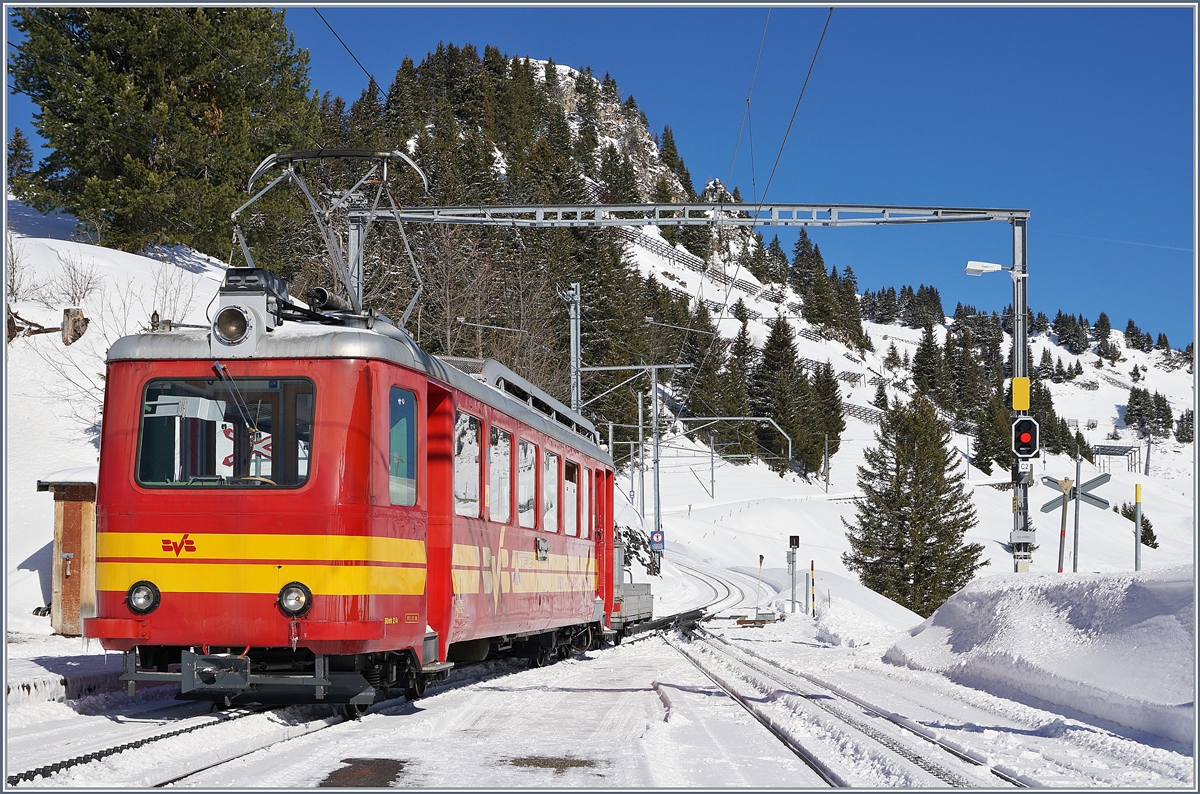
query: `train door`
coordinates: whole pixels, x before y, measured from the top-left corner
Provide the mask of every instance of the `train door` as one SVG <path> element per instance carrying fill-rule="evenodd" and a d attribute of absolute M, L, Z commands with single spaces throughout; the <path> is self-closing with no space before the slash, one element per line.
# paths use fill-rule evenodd
<path fill-rule="evenodd" d="M 428 570 L 427 589 L 427 610 L 429 625 L 437 632 L 439 641 L 439 659 L 446 660 L 453 626 L 454 610 L 454 596 L 451 575 L 453 506 L 453 436 L 455 412 L 451 391 L 429 381 L 424 414 L 426 422 L 426 453 L 428 522 L 427 537 Z"/>

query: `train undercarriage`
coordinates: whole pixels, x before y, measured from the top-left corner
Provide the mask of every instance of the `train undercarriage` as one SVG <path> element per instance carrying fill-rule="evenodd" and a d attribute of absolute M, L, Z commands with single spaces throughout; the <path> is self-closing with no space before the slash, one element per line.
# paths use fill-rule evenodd
<path fill-rule="evenodd" d="M 530 668 L 569 658 L 570 653 L 599 649 L 614 633 L 598 622 L 543 631 L 486 638 L 450 644 L 449 660 L 422 665 L 413 649 L 345 655 L 317 654 L 306 648 L 269 647 L 163 646 L 144 645 L 125 651 L 123 680 L 133 695 L 138 685 L 176 683 L 181 687 L 177 699 L 213 701 L 226 707 L 241 705 L 288 705 L 328 702 L 349 718 L 358 719 L 372 703 L 402 694 L 410 701 L 422 697 L 429 682 L 444 680 L 454 665 L 508 657 L 528 660 Z M 428 637 L 425 658 L 436 659 L 436 634 Z"/>

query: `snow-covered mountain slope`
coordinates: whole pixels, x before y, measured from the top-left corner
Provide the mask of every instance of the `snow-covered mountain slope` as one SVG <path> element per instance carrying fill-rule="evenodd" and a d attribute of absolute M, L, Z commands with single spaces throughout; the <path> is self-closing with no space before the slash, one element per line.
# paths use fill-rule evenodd
<path fill-rule="evenodd" d="M 1009 624 L 996 624 L 969 646 L 946 648 L 934 642 L 967 611 L 948 610 L 928 622 L 860 586 L 840 561 L 848 546 L 841 521 L 853 519 L 856 469 L 874 438 L 875 424 L 850 416 L 827 485 L 790 474 L 782 478 L 760 463 L 735 464 L 713 456 L 708 448 L 669 431 L 662 443 L 662 499 L 667 542 L 666 569 L 654 582 L 659 614 L 696 601 L 696 583 L 675 560 L 757 572 L 763 554 L 763 602 L 783 606 L 787 577 L 783 567 L 788 535 L 800 534 L 802 568 L 815 568 L 820 641 L 856 647 L 867 643 L 880 654 L 921 623 L 926 628 L 898 645 L 893 661 L 949 674 L 959 660 L 987 659 L 991 677 L 977 673 L 971 685 L 1009 697 L 1014 676 L 1035 676 L 1053 661 L 1014 655 L 1002 663 L 990 652 Z M 95 423 L 106 346 L 120 334 L 145 325 L 150 311 L 183 322 L 206 323 L 206 309 L 221 279 L 223 265 L 184 251 L 163 252 L 166 262 L 59 239 L 15 236 L 12 244 L 24 269 L 25 290 L 12 305 L 21 318 L 47 326 L 58 325 L 64 303 L 52 298 L 67 271 L 91 275 L 98 288 L 81 302 L 93 323 L 81 341 L 65 348 L 56 333 L 15 339 L 6 349 L 6 615 L 9 630 L 49 633 L 49 619 L 30 614 L 48 601 L 53 504 L 49 494 L 36 492 L 36 481 L 60 469 L 96 465 Z M 1104 593 L 1127 594 L 1109 601 L 1115 617 L 1130 610 L 1130 620 L 1068 633 L 1071 618 L 1056 618 L 1047 642 L 1085 648 L 1090 662 L 1083 694 L 1063 706 L 1106 720 L 1097 691 L 1123 691 L 1104 659 L 1128 659 L 1142 634 L 1124 629 L 1142 621 L 1152 634 L 1158 618 L 1127 597 L 1137 581 L 1190 579 L 1193 555 L 1192 446 L 1155 440 L 1149 475 L 1128 471 L 1122 459 L 1112 462 L 1113 481 L 1096 492 L 1113 502 L 1132 501 L 1135 483 L 1143 484 L 1145 512 L 1153 520 L 1160 547 L 1142 549 L 1143 577 L 1132 577 L 1132 524 L 1114 513 L 1085 507 L 1081 515 L 1080 576 L 1057 576 L 1057 515 L 1035 514 L 1040 534 L 1030 576 L 1014 575 L 1004 545 L 1012 525 L 1011 494 L 987 485 L 1006 478 L 969 471 L 979 524 L 967 539 L 984 544 L 990 564 L 960 597 L 996 614 L 1020 613 L 1027 584 L 1039 604 L 1104 601 Z M 877 352 L 860 357 L 840 343 L 823 339 L 787 306 L 797 298 L 786 290 L 777 304 L 749 275 L 731 269 L 714 278 L 687 267 L 687 258 L 630 246 L 643 274 L 670 272 L 668 283 L 724 307 L 740 297 L 760 316 L 750 321 L 750 331 L 760 345 L 769 331 L 764 321 L 781 310 L 797 328 L 800 356 L 817 361 L 830 360 L 837 371 L 864 374 L 858 384 L 843 383 L 846 403 L 868 406 L 875 390 L 865 379 L 884 370 L 881 357 L 892 340 L 913 352 L 921 332 L 897 326 L 867 325 Z M 1133 365 L 1148 367 L 1141 384 L 1167 395 L 1177 413 L 1191 403 L 1191 375 L 1160 367 L 1162 354 L 1125 350 L 1121 369 L 1094 369 L 1095 354 L 1083 354 L 1084 378 L 1098 383 L 1093 391 L 1072 383 L 1052 384 L 1058 414 L 1076 420 L 1089 442 L 1100 443 L 1116 424 L 1126 443 L 1132 439 L 1120 420 Z M 1172 669 L 1193 669 L 1190 647 L 1176 632 L 1154 647 Z M 618 523 L 646 525 L 628 494 L 635 479 L 627 469 L 618 473 Z M 1129 709 L 1147 712 L 1175 703 L 1175 689 L 1155 689 Z M 1038 475 L 1074 476 L 1074 462 L 1049 454 L 1038 463 Z M 1030 491 L 1035 508 L 1056 494 L 1039 484 Z M 721 320 L 721 333 L 733 336 L 737 321 Z M 1033 340 L 1034 361 L 1052 339 Z M 1073 364 L 1075 358 L 1056 346 L 1053 355 Z M 954 445 L 965 451 L 968 438 L 958 434 Z M 1085 480 L 1098 470 L 1084 463 Z M 1021 696 L 1045 698 L 1032 690 Z"/>
<path fill-rule="evenodd" d="M 158 311 L 162 319 L 207 324 L 206 310 L 223 277 L 224 265 L 187 249 L 162 250 L 153 259 L 69 240 L 74 224 L 67 218 L 44 218 L 11 200 L 8 204 L 11 234 L 9 253 L 18 274 L 16 295 L 9 298 L 10 307 L 21 319 L 50 328 L 59 327 L 66 306 L 80 306 L 91 322 L 82 338 L 69 347 L 63 344 L 59 332 L 18 338 L 6 346 L 4 412 L 6 440 L 4 522 L 5 526 L 6 600 L 9 629 L 49 630 L 48 618 L 33 617 L 32 610 L 49 602 L 54 510 L 51 494 L 35 490 L 37 481 L 64 469 L 97 466 L 104 363 L 109 345 L 118 337 L 148 325 L 151 312 Z M 58 238 L 26 236 L 23 232 L 53 235 Z"/>

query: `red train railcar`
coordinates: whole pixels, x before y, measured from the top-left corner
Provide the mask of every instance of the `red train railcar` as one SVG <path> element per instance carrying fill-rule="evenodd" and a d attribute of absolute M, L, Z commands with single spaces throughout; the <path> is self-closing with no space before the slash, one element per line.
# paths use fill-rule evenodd
<path fill-rule="evenodd" d="M 357 714 L 383 690 L 403 686 L 412 698 L 455 663 L 509 651 L 537 663 L 565 649 L 595 647 L 608 629 L 614 600 L 613 465 L 589 422 L 494 361 L 442 360 L 424 353 L 406 332 L 377 317 L 309 311 L 290 302 L 284 283 L 259 268 L 229 269 L 212 329 L 171 329 L 123 337 L 109 349 L 97 505 L 97 617 L 85 621 L 84 634 L 125 653 L 125 681 L 179 681 L 182 696 L 243 703 L 334 702 Z"/>

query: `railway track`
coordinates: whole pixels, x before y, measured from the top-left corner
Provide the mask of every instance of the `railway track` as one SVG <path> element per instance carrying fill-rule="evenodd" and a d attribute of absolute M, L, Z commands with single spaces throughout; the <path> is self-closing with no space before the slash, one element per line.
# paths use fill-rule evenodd
<path fill-rule="evenodd" d="M 735 646 L 723 638 L 698 626 L 688 632 L 693 636 L 697 636 L 758 673 L 802 695 L 828 712 L 844 720 L 849 719 L 857 728 L 899 754 L 909 759 L 946 783 L 958 787 L 952 780 L 958 774 L 949 770 L 942 770 L 937 762 L 928 760 L 925 753 L 913 750 L 913 745 L 897 740 L 903 737 L 916 738 L 980 772 L 986 772 L 1014 787 L 1028 787 L 1027 783 L 987 764 L 980 758 L 940 740 L 929 730 L 909 719 L 866 701 L 810 674 L 792 670 L 753 651 Z M 883 720 L 889 729 L 888 733 L 881 731 L 851 713 L 856 710 L 871 721 Z M 949 772 L 944 778 L 942 771 Z"/>
<path fill-rule="evenodd" d="M 155 763 L 148 765 L 153 771 L 130 785 L 146 788 L 162 787 L 288 740 L 348 722 L 344 716 L 318 705 L 230 709 L 210 714 L 194 714 L 200 703 L 169 701 L 170 705 L 150 710 L 136 709 L 102 715 L 129 727 L 117 740 L 99 741 L 80 748 L 87 751 L 51 761 L 42 756 L 32 763 L 10 753 L 6 759 L 8 766 L 25 766 L 24 771 L 6 775 L 7 786 L 14 787 L 55 776 L 128 753 L 136 753 L 151 745 L 189 735 L 179 752 L 167 753 L 175 759 L 168 764 Z M 429 696 L 516 671 L 509 659 L 457 667 L 448 681 L 431 684 L 426 692 Z M 262 726 L 248 726 L 229 741 L 217 737 L 201 738 L 195 734 L 220 732 L 232 722 L 254 717 L 262 722 Z M 376 702 L 365 713 L 396 713 L 410 707 L 404 697 Z M 41 740 L 43 746 L 79 745 L 48 733 Z M 63 777 L 66 786 L 75 783 Z M 226 747 L 214 753 L 212 747 Z"/>

